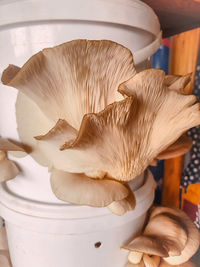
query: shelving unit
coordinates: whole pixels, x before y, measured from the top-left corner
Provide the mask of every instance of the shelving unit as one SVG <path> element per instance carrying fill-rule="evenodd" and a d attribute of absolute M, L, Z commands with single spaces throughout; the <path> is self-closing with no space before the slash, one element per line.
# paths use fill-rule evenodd
<path fill-rule="evenodd" d="M 157 14 L 161 24 L 161 27 L 163 31 L 163 37 L 167 37 L 189 30 L 200 27 L 200 0 L 145 0 L 141 0 L 150 6 L 155 12 Z"/>

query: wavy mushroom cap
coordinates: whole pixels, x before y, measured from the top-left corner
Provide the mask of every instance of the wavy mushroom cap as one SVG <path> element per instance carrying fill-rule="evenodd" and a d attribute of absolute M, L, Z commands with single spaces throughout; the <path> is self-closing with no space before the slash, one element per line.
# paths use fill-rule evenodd
<path fill-rule="evenodd" d="M 109 41 L 98 41 L 76 40 L 51 48 L 45 49 L 32 57 L 22 68 L 11 65 L 3 72 L 2 83 L 19 89 L 16 107 L 18 130 L 20 137 L 24 144 L 30 147 L 32 156 L 41 164 L 49 167 L 52 172 L 51 183 L 56 195 L 66 201 L 71 199 L 73 203 L 91 203 L 92 198 L 99 207 L 110 203 L 110 209 L 122 214 L 135 206 L 135 198 L 124 185 L 116 185 L 113 181 L 127 182 L 141 174 L 155 158 L 171 157 L 178 149 L 180 154 L 185 152 L 191 146 L 191 141 L 184 142 L 181 136 L 188 129 L 200 124 L 200 111 L 195 96 L 184 94 L 184 86 L 190 81 L 190 76 L 165 76 L 163 71 L 154 69 L 146 70 L 136 74 L 131 52 L 126 48 L 116 43 Z M 67 196 L 67 187 L 69 183 L 72 191 L 82 190 L 87 185 L 93 197 L 88 200 L 72 195 Z M 93 188 L 97 188 L 104 194 L 109 192 L 110 196 L 102 201 L 97 193 L 97 199 L 92 192 Z M 105 190 L 107 181 L 120 191 L 122 198 L 118 198 L 115 190 Z M 83 184 L 78 188 L 75 181 Z M 97 178 L 105 179 L 101 184 Z M 177 141 L 176 148 L 172 145 Z M 91 182 L 90 177 L 95 179 Z"/>
<path fill-rule="evenodd" d="M 199 104 L 195 104 L 196 100 L 195 96 L 186 96 L 182 94 L 183 89 L 190 79 L 189 75 L 183 77 L 165 76 L 163 71 L 150 69 L 136 74 L 131 52 L 123 46 L 110 41 L 96 41 L 76 40 L 53 48 L 45 49 L 31 58 L 21 69 L 12 65 L 3 73 L 2 80 L 4 84 L 18 88 L 21 92 L 18 97 L 17 112 L 18 129 L 22 140 L 31 146 L 33 154 L 40 163 L 64 171 L 76 173 L 84 173 L 91 177 L 102 177 L 106 175 L 114 179 L 127 181 L 137 176 L 161 153 L 171 145 L 188 129 L 199 124 L 200 120 Z M 121 94 L 128 96 L 124 100 Z M 36 141 L 33 136 L 39 136 Z"/>
<path fill-rule="evenodd" d="M 124 99 L 117 89 L 121 83 L 127 80 L 135 74 L 135 69 L 131 52 L 126 48 L 114 42 L 105 40 L 99 41 L 75 40 L 58 46 L 53 48 L 45 49 L 34 56 L 21 68 L 11 65 L 3 72 L 2 81 L 6 85 L 15 87 L 20 91 L 18 98 L 16 110 L 17 114 L 18 129 L 21 140 L 32 148 L 32 155 L 43 165 L 58 167 L 54 161 L 56 157 L 55 154 L 50 160 L 46 150 L 39 146 L 39 142 L 34 140 L 34 136 L 42 135 L 49 131 L 56 123 L 60 119 L 64 120 L 73 128 L 75 132 L 79 130 L 82 119 L 85 114 L 101 111 L 111 103 Z M 60 146 L 69 140 L 68 135 L 61 141 Z M 59 152 L 59 145 L 54 151 Z M 64 171 L 69 168 L 59 168 Z"/>

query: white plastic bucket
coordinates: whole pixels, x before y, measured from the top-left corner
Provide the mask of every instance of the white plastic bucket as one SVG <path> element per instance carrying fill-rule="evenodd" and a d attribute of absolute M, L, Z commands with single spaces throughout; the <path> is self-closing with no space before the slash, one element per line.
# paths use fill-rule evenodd
<path fill-rule="evenodd" d="M 135 210 L 127 213 L 121 217 L 113 214 L 106 208 L 94 208 L 83 206 L 65 205 L 42 203 L 28 200 L 16 196 L 9 191 L 4 183 L 0 188 L 1 201 L 0 208 L 0 214 L 5 218 L 10 253 L 12 261 L 13 267 L 69 267 L 123 267 L 127 261 L 127 252 L 120 250 L 120 247 L 131 238 L 139 233 L 142 229 L 146 217 L 146 213 L 153 201 L 154 195 L 155 183 L 150 171 L 146 171 L 143 185 L 135 191 L 137 205 Z"/>
<path fill-rule="evenodd" d="M 141 188 L 143 176 L 135 180 L 133 184 L 137 197 L 137 203 L 136 210 L 128 213 L 121 217 L 113 215 L 106 209 L 99 209 L 69 205 L 57 199 L 52 192 L 49 180 L 49 174 L 47 168 L 39 165 L 29 156 L 17 159 L 10 156 L 22 170 L 21 174 L 1 187 L 0 198 L 0 215 L 5 219 L 13 267 L 95 267 L 122 267 L 126 261 L 127 254 L 119 249 L 127 239 L 141 230 L 147 211 L 153 200 L 154 182 L 150 177 Z M 11 63 L 20 66 L 24 64 L 26 60 L 43 48 L 54 46 L 75 39 L 109 39 L 128 47 L 133 53 L 136 66 L 139 69 L 150 67 L 150 59 L 153 53 L 159 48 L 161 40 L 160 26 L 157 18 L 153 10 L 143 3 L 137 0 L 47 0 L 1 0 L 0 5 L 0 73 Z M 13 88 L 8 88 L 0 84 L 0 136 L 19 141 L 15 113 L 15 105 L 17 94 L 17 90 Z M 103 243 L 98 249 L 93 246 L 97 242 Z"/>

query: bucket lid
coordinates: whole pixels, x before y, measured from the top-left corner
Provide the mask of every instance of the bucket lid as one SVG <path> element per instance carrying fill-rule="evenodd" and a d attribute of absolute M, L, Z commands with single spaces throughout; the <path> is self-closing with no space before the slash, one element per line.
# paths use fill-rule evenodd
<path fill-rule="evenodd" d="M 149 6 L 138 0 L 72 0 L 56 0 L 58 1 L 50 0 L 0 0 L 0 28 L 14 27 L 26 24 L 55 23 L 64 23 L 67 21 L 72 21 L 104 23 L 112 23 L 129 27 L 135 27 L 151 33 L 156 36 L 157 36 L 160 31 L 160 25 L 157 17 L 154 12 Z"/>

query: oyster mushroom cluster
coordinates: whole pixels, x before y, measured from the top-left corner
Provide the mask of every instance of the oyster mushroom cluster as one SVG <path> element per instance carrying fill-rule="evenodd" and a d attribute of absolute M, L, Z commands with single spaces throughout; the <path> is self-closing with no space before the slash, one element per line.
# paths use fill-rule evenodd
<path fill-rule="evenodd" d="M 115 213 L 120 215 L 135 207 L 135 198 L 127 183 L 142 173 L 157 158 L 165 158 L 184 153 L 191 145 L 191 141 L 182 136 L 188 129 L 200 124 L 200 113 L 199 106 L 194 95 L 185 95 L 184 88 L 190 80 L 190 75 L 183 76 L 166 76 L 163 71 L 156 69 L 148 69 L 136 74 L 132 53 L 126 48 L 114 42 L 105 40 L 98 41 L 80 40 L 75 40 L 52 48 L 45 49 L 30 58 L 22 68 L 11 65 L 3 72 L 2 79 L 3 84 L 17 88 L 19 92 L 16 105 L 16 112 L 19 135 L 23 144 L 30 148 L 32 157 L 41 164 L 48 167 L 51 173 L 51 182 L 52 190 L 58 198 L 67 202 L 98 207 L 108 206 Z"/>
<path fill-rule="evenodd" d="M 200 241 L 200 234 L 196 227 L 189 218 L 183 211 L 166 207 L 155 207 L 152 211 L 148 222 L 142 234 L 134 239 L 128 244 L 121 248 L 130 251 L 128 258 L 129 262 L 126 267 L 147 267 L 170 266 L 176 265 L 181 266 L 189 266 L 189 263 L 187 263 L 194 254 L 195 254 L 199 247 Z"/>

